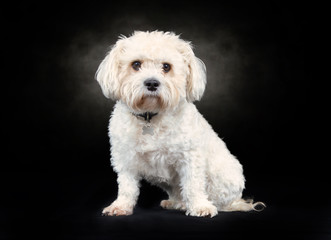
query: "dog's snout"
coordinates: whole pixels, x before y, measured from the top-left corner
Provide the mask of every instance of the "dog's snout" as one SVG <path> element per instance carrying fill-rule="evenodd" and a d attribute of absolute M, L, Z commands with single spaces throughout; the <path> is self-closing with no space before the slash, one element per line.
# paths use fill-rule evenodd
<path fill-rule="evenodd" d="M 146 86 L 149 91 L 156 91 L 160 84 L 160 82 L 158 80 L 154 79 L 148 79 L 144 81 L 144 85 Z"/>

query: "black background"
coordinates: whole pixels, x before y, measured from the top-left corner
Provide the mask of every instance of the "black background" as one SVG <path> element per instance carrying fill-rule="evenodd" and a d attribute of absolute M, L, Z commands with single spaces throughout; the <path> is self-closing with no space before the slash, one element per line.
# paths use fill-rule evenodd
<path fill-rule="evenodd" d="M 264 238 L 290 236 L 302 239 L 330 239 L 330 207 L 319 169 L 328 167 L 316 154 L 319 138 L 314 137 L 313 115 L 316 110 L 312 103 L 307 41 L 310 34 L 307 30 L 310 20 L 307 6 L 269 1 L 265 3 L 237 3 L 166 1 L 159 2 L 125 1 L 112 2 L 79 1 L 75 3 L 45 2 L 16 2 L 3 8 L 6 17 L 2 19 L 3 63 L 2 107 L 3 133 L 3 157 L 1 161 L 1 193 L 0 239 L 28 236 L 61 239 L 98 239 L 137 238 L 141 235 L 150 240 L 157 237 L 172 239 L 204 239 L 211 236 L 221 239 Z M 213 219 L 187 217 L 182 212 L 162 210 L 158 205 L 166 196 L 162 191 L 144 182 L 134 215 L 129 217 L 101 217 L 101 210 L 115 199 L 117 191 L 116 177 L 109 164 L 109 146 L 107 134 L 107 124 L 114 103 L 104 97 L 94 77 L 95 71 L 108 50 L 120 34 L 129 35 L 135 30 L 157 30 L 175 32 L 194 44 L 196 55 L 204 61 L 207 67 L 208 83 L 204 97 L 196 104 L 199 110 L 243 165 L 247 181 L 244 195 L 266 203 L 268 207 L 261 213 L 221 213 Z"/>

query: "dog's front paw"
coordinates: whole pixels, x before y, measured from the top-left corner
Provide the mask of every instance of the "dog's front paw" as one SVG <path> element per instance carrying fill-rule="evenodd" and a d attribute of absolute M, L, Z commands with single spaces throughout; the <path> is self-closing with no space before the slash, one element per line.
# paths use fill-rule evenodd
<path fill-rule="evenodd" d="M 216 206 L 215 206 L 210 203 L 205 203 L 203 204 L 193 205 L 193 206 L 189 208 L 186 212 L 186 215 L 194 216 L 199 217 L 208 217 L 208 216 L 212 218 L 218 214 L 218 210 L 217 210 Z"/>
<path fill-rule="evenodd" d="M 115 202 L 114 201 L 111 205 L 103 209 L 102 214 L 102 215 L 107 216 L 127 216 L 132 214 L 133 212 L 133 207 L 131 207 L 125 204 L 119 204 Z"/>

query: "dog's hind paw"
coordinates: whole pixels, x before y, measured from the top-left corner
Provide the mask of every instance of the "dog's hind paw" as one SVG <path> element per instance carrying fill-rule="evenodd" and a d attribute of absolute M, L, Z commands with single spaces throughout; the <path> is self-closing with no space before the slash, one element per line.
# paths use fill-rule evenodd
<path fill-rule="evenodd" d="M 168 200 L 162 200 L 160 204 L 161 207 L 165 209 L 171 209 L 182 210 L 182 211 L 186 210 L 185 204 L 184 203 L 180 201 Z"/>
<path fill-rule="evenodd" d="M 186 215 L 188 215 L 198 217 L 211 217 L 211 218 L 217 215 L 218 214 L 218 210 L 217 210 L 216 206 L 215 206 L 210 203 L 208 204 L 197 205 L 192 207 L 191 207 L 186 211 Z"/>

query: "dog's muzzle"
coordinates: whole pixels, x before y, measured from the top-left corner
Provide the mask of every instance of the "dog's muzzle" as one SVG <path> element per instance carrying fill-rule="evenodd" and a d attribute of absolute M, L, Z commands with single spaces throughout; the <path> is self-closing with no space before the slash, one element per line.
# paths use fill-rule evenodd
<path fill-rule="evenodd" d="M 149 79 L 148 79 L 144 81 L 144 86 L 146 86 L 149 92 L 150 91 L 152 92 L 156 91 L 159 86 L 160 86 L 160 82 L 157 80 L 153 78 Z"/>

